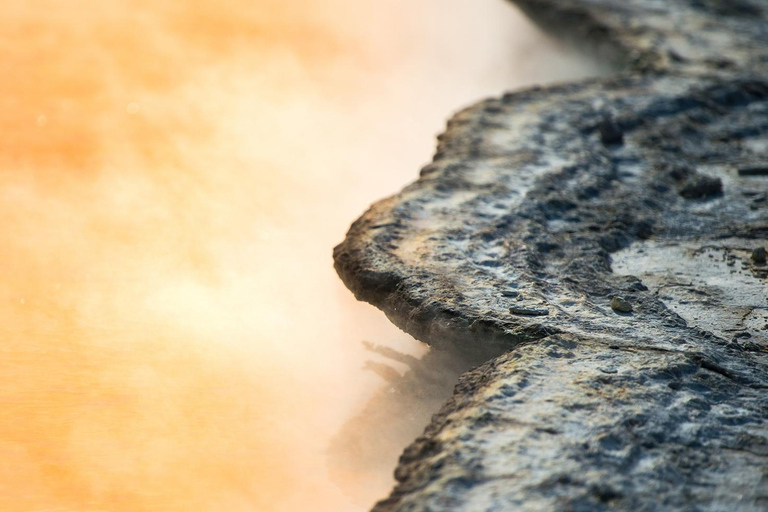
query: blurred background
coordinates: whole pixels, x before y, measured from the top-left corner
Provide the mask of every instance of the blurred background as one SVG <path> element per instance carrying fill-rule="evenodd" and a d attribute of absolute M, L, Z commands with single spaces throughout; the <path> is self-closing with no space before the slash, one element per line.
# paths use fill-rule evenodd
<path fill-rule="evenodd" d="M 0 195 L 2 250 L 0 254 L 0 511 L 364 511 L 389 490 L 395 461 L 406 440 L 363 478 L 340 478 L 327 457 L 331 438 L 338 453 L 364 406 L 386 383 L 371 367 L 383 353 L 364 349 L 363 339 L 417 357 L 427 349 L 395 328 L 374 308 L 356 302 L 333 273 L 331 251 L 351 222 L 373 201 L 401 189 L 431 157 L 435 137 L 452 111 L 484 97 L 524 85 L 594 75 L 601 69 L 547 39 L 503 0 L 441 0 L 362 2 L 355 0 L 212 0 L 153 2 L 146 0 L 5 0 L 0 25 Z"/>

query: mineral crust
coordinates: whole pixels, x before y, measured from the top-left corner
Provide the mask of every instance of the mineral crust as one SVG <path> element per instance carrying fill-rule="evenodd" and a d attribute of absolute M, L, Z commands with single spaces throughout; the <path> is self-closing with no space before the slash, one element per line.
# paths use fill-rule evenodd
<path fill-rule="evenodd" d="M 337 272 L 357 297 L 382 309 L 397 326 L 437 349 L 488 362 L 464 374 L 452 397 L 418 440 L 403 453 L 395 474 L 399 485 L 374 511 L 607 510 L 768 510 L 768 270 L 764 257 L 768 234 L 768 173 L 751 171 L 768 168 L 768 3 L 743 0 L 517 0 L 521 8 L 545 28 L 622 67 L 611 77 L 510 93 L 478 103 L 451 118 L 433 160 L 405 190 L 372 206 L 352 227 L 334 253 Z M 616 308 L 616 296 L 631 306 Z"/>

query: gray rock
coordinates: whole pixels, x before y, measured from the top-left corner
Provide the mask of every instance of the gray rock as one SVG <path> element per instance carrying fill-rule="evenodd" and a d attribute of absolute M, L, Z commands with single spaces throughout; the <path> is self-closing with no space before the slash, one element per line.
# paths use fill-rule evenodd
<path fill-rule="evenodd" d="M 751 166 L 742 167 L 738 168 L 738 172 L 740 176 L 768 176 L 768 167 L 763 165 L 755 165 Z"/>
<path fill-rule="evenodd" d="M 752 250 L 751 257 L 752 261 L 759 264 L 766 264 L 766 249 L 762 246 Z"/>
<path fill-rule="evenodd" d="M 683 197 L 689 199 L 705 199 L 722 194 L 722 182 L 720 178 L 695 173 L 686 177 L 677 187 L 678 193 Z"/>
<path fill-rule="evenodd" d="M 607 117 L 602 121 L 598 127 L 602 143 L 608 145 L 621 144 L 623 141 L 623 131 L 612 117 Z"/>
<path fill-rule="evenodd" d="M 545 308 L 533 308 L 513 306 L 509 308 L 511 313 L 518 315 L 537 316 L 545 316 L 549 314 L 549 311 Z"/>
<path fill-rule="evenodd" d="M 451 398 L 417 441 L 404 452 L 395 474 L 399 483 L 390 497 L 376 505 L 376 511 L 531 510 L 768 510 L 768 269 L 751 255 L 756 242 L 768 238 L 768 203 L 754 200 L 768 194 L 768 179 L 739 170 L 758 167 L 768 146 L 768 6 L 756 1 L 521 0 L 517 2 L 541 24 L 626 67 L 617 77 L 531 89 L 480 102 L 451 118 L 431 164 L 422 170 L 419 180 L 397 195 L 377 203 L 352 225 L 345 241 L 334 250 L 336 270 L 356 296 L 381 308 L 396 325 L 439 350 L 487 362 L 464 375 Z M 617 293 L 631 303 L 638 315 L 617 315 L 605 305 Z M 708 183 L 688 196 L 706 201 L 689 201 L 681 188 L 702 179 Z M 535 304 L 547 304 L 547 316 L 519 312 L 541 309 Z"/>
<path fill-rule="evenodd" d="M 632 312 L 633 308 L 630 302 L 624 298 L 619 296 L 614 296 L 611 300 L 610 307 L 615 311 L 623 313 L 628 313 Z"/>
<path fill-rule="evenodd" d="M 514 350 L 463 376 L 451 401 L 437 414 L 423 436 L 404 452 L 395 476 L 401 483 L 390 498 L 379 503 L 375 510 L 457 510 L 466 511 L 511 510 L 541 511 L 574 510 L 765 510 L 765 475 L 768 440 L 759 398 L 766 390 L 743 385 L 737 378 L 725 376 L 709 359 L 680 351 L 659 351 L 642 347 L 609 349 L 603 340 L 562 334 Z M 597 369 L 610 364 L 616 373 L 605 373 Z"/>

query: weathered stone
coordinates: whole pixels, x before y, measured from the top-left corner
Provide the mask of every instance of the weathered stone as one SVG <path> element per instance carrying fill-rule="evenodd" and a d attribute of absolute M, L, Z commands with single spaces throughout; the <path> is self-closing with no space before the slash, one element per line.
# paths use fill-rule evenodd
<path fill-rule="evenodd" d="M 512 93 L 471 106 L 450 120 L 432 162 L 413 185 L 375 205 L 353 224 L 345 241 L 334 250 L 337 272 L 357 297 L 381 308 L 396 325 L 437 349 L 490 361 L 464 375 L 452 398 L 417 441 L 404 452 L 395 474 L 400 484 L 376 511 L 523 510 L 768 510 L 768 270 L 751 253 L 768 235 L 768 179 L 740 171 L 761 165 L 768 145 L 768 5 L 747 1 L 518 0 L 519 4 L 540 23 L 626 66 L 623 75 Z M 608 305 L 617 294 L 629 301 L 636 315 L 617 315 Z M 622 143 L 606 129 L 606 118 L 620 130 Z M 547 316 L 521 313 L 540 309 L 546 303 Z"/>
<path fill-rule="evenodd" d="M 511 313 L 518 315 L 537 316 L 545 316 L 549 314 L 548 310 L 544 308 L 535 308 L 519 307 L 513 306 L 509 308 Z"/>
<path fill-rule="evenodd" d="M 628 313 L 632 312 L 633 308 L 630 302 L 624 298 L 619 296 L 614 296 L 611 300 L 610 307 L 615 311 L 623 313 Z"/>
<path fill-rule="evenodd" d="M 766 249 L 763 247 L 759 247 L 752 250 L 751 257 L 752 261 L 759 264 L 766 264 Z"/>
<path fill-rule="evenodd" d="M 608 145 L 619 144 L 623 142 L 623 132 L 614 119 L 610 117 L 608 117 L 601 122 L 598 128 L 602 143 Z"/>
<path fill-rule="evenodd" d="M 722 182 L 720 178 L 704 175 L 697 173 L 693 173 L 684 179 L 677 187 L 678 193 L 683 197 L 689 199 L 706 199 L 718 195 L 722 193 Z"/>
<path fill-rule="evenodd" d="M 745 167 L 741 167 L 737 170 L 740 176 L 768 176 L 768 167 L 764 166 L 747 166 Z"/>
<path fill-rule="evenodd" d="M 768 433 L 764 428 L 764 411 L 756 400 L 766 390 L 749 387 L 693 355 L 684 352 L 647 349 L 609 349 L 601 339 L 555 335 L 503 355 L 463 377 L 452 400 L 437 414 L 423 436 L 404 452 L 396 475 L 402 483 L 390 498 L 380 503 L 375 510 L 542 510 L 759 510 L 765 506 L 765 458 L 768 454 Z M 733 403 L 732 397 L 749 395 L 750 399 Z"/>

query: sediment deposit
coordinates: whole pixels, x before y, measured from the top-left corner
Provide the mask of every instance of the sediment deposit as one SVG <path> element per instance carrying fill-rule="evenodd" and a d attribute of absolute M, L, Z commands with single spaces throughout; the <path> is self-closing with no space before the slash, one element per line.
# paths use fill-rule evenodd
<path fill-rule="evenodd" d="M 768 3 L 755 1 L 521 0 L 516 2 L 543 27 L 622 67 L 613 77 L 511 93 L 476 104 L 451 118 L 431 164 L 401 193 L 376 204 L 352 225 L 345 241 L 334 250 L 337 272 L 357 297 L 381 308 L 397 326 L 437 349 L 488 362 L 463 375 L 453 395 L 416 442 L 405 451 L 395 472 L 399 484 L 375 511 L 524 510 L 768 510 L 768 269 L 765 262 L 768 228 Z"/>

